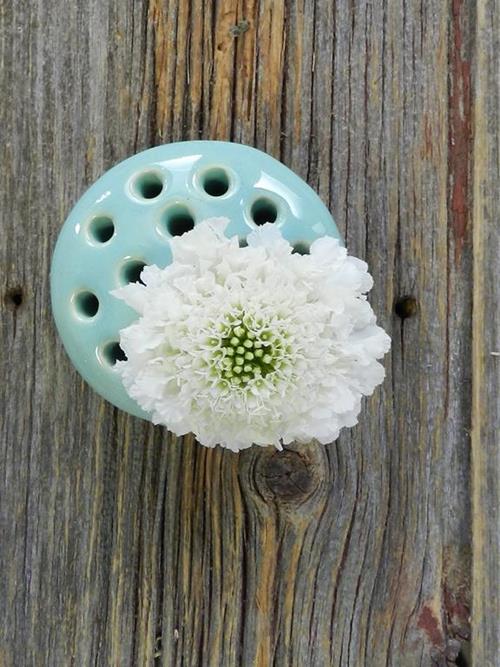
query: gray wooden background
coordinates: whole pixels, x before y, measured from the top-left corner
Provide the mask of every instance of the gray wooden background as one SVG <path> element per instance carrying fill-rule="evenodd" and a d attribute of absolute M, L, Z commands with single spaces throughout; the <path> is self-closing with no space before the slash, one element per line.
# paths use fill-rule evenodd
<path fill-rule="evenodd" d="M 1 407 L 0 480 L 0 662 L 1 666 L 180 665 L 203 667 L 275 666 L 320 667 L 447 665 L 500 666 L 499 325 L 499 194 L 500 14 L 497 0 L 121 0 L 0 0 Z M 359 425 L 329 446 L 290 447 L 285 453 L 256 449 L 239 454 L 204 448 L 121 413 L 95 395 L 73 370 L 55 333 L 50 310 L 48 279 L 52 248 L 67 213 L 88 186 L 115 162 L 154 144 L 192 138 L 229 139 L 267 150 L 305 178 L 331 208 L 351 252 L 368 260 L 376 284 L 370 300 L 393 341 L 385 383 L 366 404 Z"/>

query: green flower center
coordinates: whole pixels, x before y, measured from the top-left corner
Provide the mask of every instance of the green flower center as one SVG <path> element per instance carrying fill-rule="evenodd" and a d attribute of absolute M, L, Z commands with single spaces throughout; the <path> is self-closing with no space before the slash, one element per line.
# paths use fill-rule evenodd
<path fill-rule="evenodd" d="M 216 374 L 223 383 L 242 388 L 247 386 L 251 383 L 258 387 L 262 385 L 263 379 L 275 373 L 283 368 L 289 360 L 291 349 L 287 342 L 287 334 L 276 327 L 266 326 L 261 320 L 257 320 L 242 313 L 228 315 L 222 323 L 217 324 L 217 334 L 209 338 L 209 345 L 214 348 L 211 363 L 213 374 Z"/>

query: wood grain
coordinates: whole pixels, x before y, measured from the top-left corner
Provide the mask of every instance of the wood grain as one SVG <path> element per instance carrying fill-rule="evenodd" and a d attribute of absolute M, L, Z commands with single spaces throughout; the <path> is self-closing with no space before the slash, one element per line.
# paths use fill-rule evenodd
<path fill-rule="evenodd" d="M 472 420 L 472 447 L 473 569 L 473 664 L 492 666 L 500 663 L 500 370 L 500 319 L 498 307 L 500 300 L 500 283 L 498 279 L 498 269 L 500 261 L 500 150 L 498 130 L 498 111 L 500 103 L 500 16 L 498 3 L 482 2 L 478 8 L 476 30 L 474 123 L 473 236 L 474 258 Z"/>
<path fill-rule="evenodd" d="M 73 4 L 59 0 L 0 0 L 0 184 L 2 325 L 1 484 L 0 666 L 127 665 L 405 667 L 454 664 L 494 667 L 499 664 L 500 551 L 498 413 L 498 351 L 499 19 L 497 0 L 404 1 L 298 0 L 107 0 Z M 286 450 L 212 451 L 121 413 L 95 395 L 72 368 L 57 337 L 50 313 L 48 279 L 52 249 L 66 215 L 88 185 L 114 163 L 144 148 L 164 142 L 201 138 L 248 142 L 278 157 L 312 185 L 331 209 L 352 253 L 368 260 L 375 283 L 370 302 L 394 340 L 385 383 L 365 405 L 359 425 L 328 446 L 291 447 Z"/>

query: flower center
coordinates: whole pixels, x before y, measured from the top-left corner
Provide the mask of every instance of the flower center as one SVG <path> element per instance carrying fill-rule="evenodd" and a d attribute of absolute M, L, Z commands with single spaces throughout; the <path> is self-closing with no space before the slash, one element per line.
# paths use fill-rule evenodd
<path fill-rule="evenodd" d="M 287 333 L 278 325 L 264 322 L 260 319 L 248 315 L 242 312 L 228 314 L 222 321 L 217 324 L 217 334 L 210 337 L 209 342 L 210 346 L 214 348 L 211 361 L 212 371 L 224 384 L 228 383 L 234 387 L 246 388 L 251 385 L 261 386 L 265 377 L 269 380 L 290 362 L 291 348 L 287 341 Z"/>

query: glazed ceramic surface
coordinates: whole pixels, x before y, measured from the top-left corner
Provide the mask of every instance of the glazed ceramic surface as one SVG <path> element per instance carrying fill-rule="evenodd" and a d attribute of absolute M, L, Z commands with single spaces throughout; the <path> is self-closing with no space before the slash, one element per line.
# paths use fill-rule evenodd
<path fill-rule="evenodd" d="M 243 245 L 247 234 L 259 224 L 269 221 L 277 225 L 286 238 L 301 252 L 316 238 L 327 235 L 341 238 L 330 214 L 315 192 L 293 172 L 269 155 L 248 146 L 225 142 L 195 141 L 169 144 L 152 148 L 125 160 L 104 174 L 82 197 L 71 212 L 62 229 L 55 248 L 51 271 L 52 306 L 57 327 L 67 352 L 78 371 L 97 392 L 116 406 L 130 413 L 147 419 L 148 415 L 127 395 L 113 366 L 122 353 L 118 345 L 119 331 L 137 319 L 137 314 L 122 301 L 110 296 L 110 290 L 138 278 L 144 264 L 155 264 L 163 268 L 171 262 L 170 238 L 185 232 L 204 219 L 215 216 L 225 216 L 231 220 L 226 232 L 228 236 L 238 235 Z"/>

